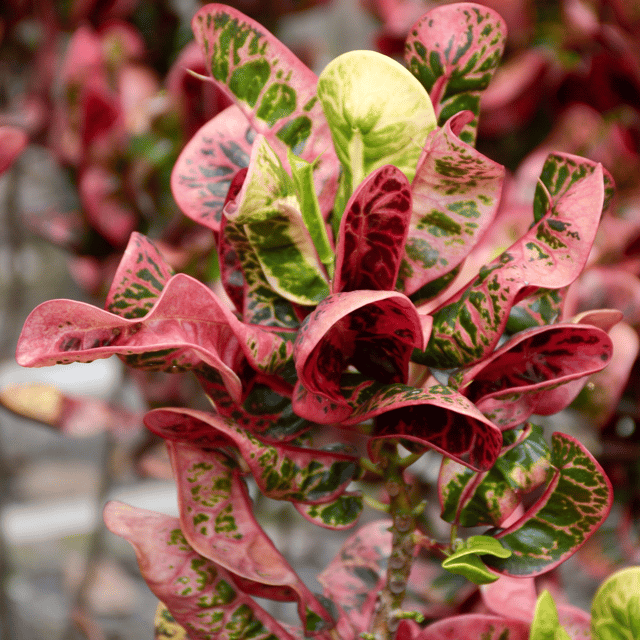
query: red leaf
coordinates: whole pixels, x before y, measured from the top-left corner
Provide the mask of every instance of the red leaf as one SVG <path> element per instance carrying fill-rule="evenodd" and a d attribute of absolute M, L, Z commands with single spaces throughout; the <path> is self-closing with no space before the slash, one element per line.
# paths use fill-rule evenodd
<path fill-rule="evenodd" d="M 299 380 L 306 390 L 338 403 L 343 402 L 339 379 L 349 365 L 353 365 L 364 375 L 371 379 L 387 383 L 407 381 L 409 358 L 414 348 L 420 348 L 423 342 L 422 324 L 413 303 L 401 293 L 379 291 L 351 291 L 331 295 L 324 299 L 306 319 L 297 336 L 294 348 L 294 357 Z"/>
<path fill-rule="evenodd" d="M 392 165 L 387 165 L 371 173 L 356 189 L 347 204 L 341 221 L 336 252 L 335 274 L 332 285 L 333 293 L 363 289 L 378 290 L 394 290 L 411 216 L 411 195 L 407 179 L 401 171 Z"/>
<path fill-rule="evenodd" d="M 458 387 L 461 393 L 470 399 L 489 419 L 503 430 L 512 428 L 524 422 L 533 414 L 547 415 L 557 413 L 569 404 L 585 383 L 587 376 L 604 368 L 612 358 L 613 344 L 606 332 L 594 326 L 563 323 L 523 331 L 515 335 L 489 357 L 463 372 Z"/>

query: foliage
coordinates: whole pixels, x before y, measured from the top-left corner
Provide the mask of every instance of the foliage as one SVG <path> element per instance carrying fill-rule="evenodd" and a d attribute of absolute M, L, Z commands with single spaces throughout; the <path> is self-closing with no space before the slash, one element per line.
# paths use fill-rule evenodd
<path fill-rule="evenodd" d="M 159 244 L 139 232 L 132 232 L 102 309 L 72 300 L 52 300 L 37 307 L 26 320 L 16 352 L 23 366 L 43 366 L 117 356 L 133 369 L 177 375 L 192 372 L 213 407 L 209 412 L 183 407 L 154 409 L 143 418 L 146 428 L 166 441 L 179 494 L 179 519 L 110 502 L 103 513 L 108 529 L 132 543 L 144 578 L 160 601 L 156 637 L 166 637 L 173 624 L 190 638 L 299 638 L 433 640 L 452 638 L 566 639 L 565 618 L 547 593 L 516 619 L 499 601 L 497 585 L 531 585 L 534 578 L 552 571 L 586 544 L 607 518 L 613 499 L 613 486 L 600 464 L 578 437 L 558 432 L 548 434 L 534 422 L 568 408 L 592 376 L 614 359 L 612 335 L 622 315 L 609 309 L 567 314 L 567 290 L 588 265 L 602 215 L 612 205 L 613 179 L 600 163 L 567 152 L 548 152 L 539 170 L 522 233 L 495 252 L 490 232 L 513 205 L 504 168 L 476 149 L 481 97 L 500 61 L 506 38 L 506 24 L 495 11 L 471 2 L 433 8 L 409 28 L 404 65 L 378 52 L 354 51 L 335 58 L 318 77 L 262 25 L 232 7 L 213 3 L 200 9 L 191 23 L 215 89 L 233 103 L 200 127 L 176 160 L 170 182 L 177 205 L 214 238 L 211 258 L 220 264 L 218 289 L 171 265 Z M 332 531 L 356 526 L 366 504 L 387 513 L 387 518 L 359 527 L 319 578 L 324 594 L 313 594 L 262 529 L 249 492 L 290 503 L 304 519 Z M 437 482 L 440 517 L 435 524 L 409 468 L 430 450 L 443 455 Z M 488 612 L 457 615 L 469 590 L 453 589 L 447 615 L 434 612 L 435 595 L 443 583 L 459 585 L 478 584 Z M 618 618 L 621 574 L 596 597 L 591 623 L 599 633 Z M 296 603 L 300 623 L 291 627 L 275 619 L 254 598 Z M 82 173 L 102 193 L 105 175 L 88 167 Z M 629 604 L 628 629 L 637 627 L 637 611 Z"/>

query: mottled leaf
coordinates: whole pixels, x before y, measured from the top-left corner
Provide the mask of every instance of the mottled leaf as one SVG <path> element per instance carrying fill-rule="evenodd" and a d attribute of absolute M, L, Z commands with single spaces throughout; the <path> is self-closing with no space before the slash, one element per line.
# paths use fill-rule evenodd
<path fill-rule="evenodd" d="M 483 416 L 472 403 L 449 387 L 435 384 L 423 390 L 401 384 L 381 384 L 355 376 L 351 384 L 347 375 L 343 389 L 347 403 L 351 408 L 351 414 L 339 420 L 343 426 L 351 426 L 376 417 L 375 425 L 371 433 L 370 445 L 380 439 L 401 440 L 408 448 L 427 449 L 431 448 L 474 469 L 489 469 L 500 452 L 502 436 L 498 428 Z M 329 412 L 325 418 L 326 423 L 337 422 Z M 370 454 L 375 457 L 372 449 Z"/>
<path fill-rule="evenodd" d="M 235 200 L 227 204 L 224 212 L 227 219 L 236 224 L 241 224 L 269 285 L 284 298 L 301 305 L 314 305 L 329 294 L 329 286 L 308 230 L 303 220 L 293 180 L 286 172 L 280 161 L 263 136 L 258 136 L 254 145 L 247 175 Z"/>
<path fill-rule="evenodd" d="M 132 507 L 118 502 L 108 502 L 103 513 L 105 522 L 111 532 L 126 539 L 134 548 L 142 574 L 150 589 L 166 606 L 177 623 L 186 630 L 191 640 L 209 640 L 214 637 L 226 640 L 295 640 L 277 621 L 236 585 L 233 575 L 220 566 L 197 553 L 188 543 L 180 528 L 180 520 L 162 514 Z"/>
<path fill-rule="evenodd" d="M 327 503 L 336 499 L 346 488 L 359 471 L 356 457 L 348 454 L 300 447 L 282 443 L 267 443 L 233 423 L 214 414 L 188 409 L 158 409 L 145 414 L 145 424 L 150 430 L 163 438 L 179 442 L 187 442 L 204 448 L 214 446 L 221 439 L 238 452 L 240 459 L 250 470 L 261 492 L 272 499 L 308 503 Z"/>
<path fill-rule="evenodd" d="M 486 561 L 489 565 L 501 573 L 516 576 L 535 576 L 546 572 L 563 562 L 577 550 L 605 520 L 609 513 L 613 497 L 611 483 L 596 460 L 579 441 L 565 434 L 554 433 L 552 437 L 552 454 L 551 461 L 553 472 L 543 493 L 521 518 L 506 529 L 499 530 L 494 534 L 506 548 L 514 551 L 510 559 Z"/>
<path fill-rule="evenodd" d="M 319 617 L 328 626 L 332 625 L 332 619 L 286 561 L 254 518 L 251 500 L 246 486 L 233 462 L 217 451 L 206 452 L 199 448 L 175 441 L 167 442 L 178 490 L 181 529 L 190 546 L 200 554 L 243 580 L 243 589 L 254 595 L 264 596 L 272 591 L 278 594 L 278 599 L 297 601 L 300 618 L 304 621 Z"/>
<path fill-rule="evenodd" d="M 227 289 L 231 283 L 234 287 L 234 300 L 238 299 L 243 320 L 248 323 L 284 328 L 297 328 L 300 323 L 291 302 L 283 297 L 268 283 L 254 249 L 250 243 L 243 226 L 230 221 L 223 215 L 221 230 L 221 238 L 219 244 L 221 271 L 227 281 Z M 238 298 L 242 289 L 242 300 Z"/>
<path fill-rule="evenodd" d="M 433 281 L 446 275 L 461 263 L 494 219 L 500 200 L 505 171 L 503 166 L 493 162 L 457 137 L 464 124 L 469 120 L 469 111 L 451 117 L 444 125 L 429 134 L 411 186 L 413 208 L 406 247 L 397 288 L 409 296 Z"/>
<path fill-rule="evenodd" d="M 511 308 L 506 327 L 507 333 L 516 333 L 531 328 L 553 324 L 561 318 L 568 286 L 557 290 L 541 288 L 533 295 L 529 296 Z"/>
<path fill-rule="evenodd" d="M 230 106 L 202 126 L 181 152 L 172 171 L 171 180 L 171 189 L 176 202 L 184 214 L 199 223 L 215 231 L 219 231 L 223 206 L 233 178 L 238 171 L 248 165 L 255 132 L 238 106 Z"/>
<path fill-rule="evenodd" d="M 593 638 L 599 640 L 634 640 L 640 636 L 640 604 L 638 597 L 640 590 L 640 567 L 634 566 L 617 571 L 606 579 L 600 586 L 593 599 L 591 609 L 591 633 Z"/>
<path fill-rule="evenodd" d="M 337 175 L 337 160 L 331 145 L 331 139 L 326 120 L 316 96 L 317 77 L 286 47 L 260 24 L 232 7 L 220 4 L 208 4 L 195 14 L 192 25 L 196 40 L 200 44 L 213 80 L 236 102 L 257 132 L 266 136 L 284 164 L 286 160 L 286 147 L 308 162 L 317 161 L 315 182 L 323 210 L 329 211 L 335 194 Z"/>
<path fill-rule="evenodd" d="M 343 402 L 339 378 L 351 364 L 364 375 L 371 379 L 389 383 L 407 381 L 409 360 L 412 350 L 423 342 L 423 330 L 417 311 L 408 298 L 399 293 L 384 291 L 352 291 L 334 294 L 324 299 L 305 320 L 296 338 L 294 349 L 294 358 L 299 381 L 309 392 L 320 395 L 335 402 Z"/>
<path fill-rule="evenodd" d="M 463 614 L 434 622 L 421 632 L 414 640 L 459 640 L 463 638 L 467 640 L 529 640 L 529 625 L 521 621 L 488 614 Z"/>
<path fill-rule="evenodd" d="M 377 520 L 360 528 L 345 541 L 339 552 L 324 570 L 316 577 L 323 587 L 324 595 L 331 599 L 337 606 L 340 612 L 338 631 L 343 624 L 355 637 L 363 629 L 367 629 L 370 617 L 373 612 L 379 591 L 383 583 L 387 559 L 391 551 L 391 534 L 389 530 L 392 523 L 388 520 Z M 341 633 L 341 637 L 348 637 L 346 633 Z"/>
<path fill-rule="evenodd" d="M 467 527 L 482 525 L 499 525 L 512 514 L 520 502 L 523 494 L 533 490 L 545 482 L 549 473 L 551 455 L 540 428 L 529 424 L 520 432 L 511 431 L 503 433 L 503 448 L 491 469 L 482 473 L 476 473 L 464 466 L 450 459 L 444 459 L 441 466 L 438 482 L 439 499 L 442 511 L 441 516 L 444 520 Z"/>
<path fill-rule="evenodd" d="M 486 89 L 500 61 L 506 41 L 506 25 L 502 18 L 493 10 L 478 4 L 465 2 L 435 8 L 423 15 L 410 30 L 406 41 L 404 58 L 409 68 L 429 93 L 441 127 L 452 116 L 464 110 L 472 111 L 474 117 L 460 134 L 462 140 L 474 145 L 477 131 L 481 93 Z"/>
<path fill-rule="evenodd" d="M 154 243 L 141 233 L 133 232 L 130 237 L 129 242 L 114 276 L 112 284 L 105 301 L 105 310 L 125 318 L 141 318 L 149 312 L 157 300 L 168 280 L 174 275 L 174 271 L 161 254 Z"/>
<path fill-rule="evenodd" d="M 336 250 L 336 265 L 332 293 L 365 289 L 374 290 L 394 290 L 407 236 L 412 208 L 411 194 L 408 181 L 402 172 L 391 164 L 375 170 L 357 187 L 347 204 L 341 221 Z"/>
<path fill-rule="evenodd" d="M 335 149 L 344 170 L 342 198 L 344 203 L 366 176 L 374 170 L 388 164 L 395 165 L 411 182 L 427 134 L 436 127 L 435 115 L 428 95 L 420 84 L 405 67 L 391 58 L 373 51 L 351 51 L 336 58 L 327 65 L 319 76 L 317 92 L 330 127 Z"/>
<path fill-rule="evenodd" d="M 154 618 L 154 629 L 155 631 L 154 640 L 189 640 L 185 629 L 178 624 L 172 614 L 163 603 L 159 602 Z"/>
<path fill-rule="evenodd" d="M 594 326 L 565 323 L 525 330 L 515 335 L 490 356 L 462 373 L 458 387 L 461 393 L 467 397 L 495 424 L 503 430 L 520 425 L 533 414 L 546 415 L 553 414 L 565 408 L 575 397 L 589 375 L 603 369 L 612 358 L 613 343 L 605 331 Z M 566 394 L 557 393 L 559 386 L 570 392 Z M 564 386 L 572 382 L 577 382 L 577 388 Z"/>
<path fill-rule="evenodd" d="M 362 495 L 358 492 L 345 492 L 337 498 L 329 503 L 313 504 L 295 503 L 294 505 L 297 511 L 306 519 L 316 525 L 325 528 L 335 530 L 341 530 L 350 528 L 356 524 L 361 514 L 364 505 Z"/>
<path fill-rule="evenodd" d="M 85 362 L 118 354 L 129 365 L 144 369 L 169 371 L 210 368 L 219 373 L 233 400 L 238 401 L 242 394 L 242 384 L 237 373 L 243 361 L 266 373 L 274 373 L 290 359 L 291 344 L 273 333 L 241 323 L 212 291 L 198 281 L 183 274 L 177 274 L 169 280 L 151 311 L 141 320 L 123 318 L 84 303 L 67 300 L 52 300 L 39 305 L 27 319 L 18 343 L 16 358 L 22 366 L 44 366 L 76 361 Z"/>
<path fill-rule="evenodd" d="M 568 155 L 550 155 L 545 166 L 551 165 L 558 174 L 565 168 L 569 176 L 580 175 L 574 180 L 568 176 L 571 186 L 556 198 L 549 194 L 547 213 L 537 221 L 525 235 L 489 264 L 481 268 L 477 278 L 434 311 L 434 323 L 430 341 L 424 354 L 414 354 L 414 358 L 421 363 L 442 368 L 451 368 L 476 362 L 490 353 L 496 345 L 504 330 L 512 306 L 528 295 L 535 294 L 537 286 L 553 289 L 568 286 L 580 273 L 588 257 L 596 232 L 604 200 L 604 187 L 602 167 L 588 160 Z M 544 168 L 542 176 L 547 178 L 553 172 Z"/>

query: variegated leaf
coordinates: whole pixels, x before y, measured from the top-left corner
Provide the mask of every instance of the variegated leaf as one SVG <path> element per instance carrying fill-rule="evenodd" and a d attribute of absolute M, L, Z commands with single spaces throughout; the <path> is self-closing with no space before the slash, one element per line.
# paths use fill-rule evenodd
<path fill-rule="evenodd" d="M 462 638 L 466 640 L 529 640 L 529 624 L 522 621 L 493 615 L 472 613 L 459 615 L 434 622 L 416 636 L 413 640 L 458 640 Z"/>
<path fill-rule="evenodd" d="M 188 409 L 158 409 L 145 414 L 145 424 L 151 431 L 168 440 L 190 443 L 204 448 L 214 446 L 221 438 L 237 452 L 251 472 L 261 492 L 269 498 L 309 504 L 328 503 L 338 498 L 359 472 L 357 457 L 348 454 L 300 447 L 282 443 L 266 443 L 256 436 L 214 414 Z"/>
<path fill-rule="evenodd" d="M 447 274 L 460 264 L 482 236 L 494 218 L 499 204 L 505 172 L 504 167 L 492 161 L 457 137 L 470 116 L 469 111 L 451 117 L 444 125 L 429 134 L 411 186 L 413 206 L 407 242 L 397 288 L 409 296 L 427 284 Z"/>
<path fill-rule="evenodd" d="M 355 425 L 366 420 L 376 418 L 371 435 L 370 445 L 377 440 L 383 439 L 402 440 L 407 447 L 417 446 L 418 450 L 431 448 L 472 468 L 484 470 L 490 468 L 499 454 L 502 442 L 502 435 L 496 426 L 484 417 L 472 403 L 449 387 L 441 385 L 434 385 L 424 390 L 400 384 L 386 385 L 369 381 L 356 380 L 352 386 L 346 384 L 343 389 L 347 403 L 353 409 L 349 417 L 342 420 L 342 426 Z M 374 451 L 370 450 L 371 457 L 375 457 Z"/>
<path fill-rule="evenodd" d="M 254 381 L 244 400 L 241 405 L 234 402 L 218 376 L 216 380 L 211 376 L 197 375 L 205 391 L 217 411 L 222 417 L 232 420 L 239 426 L 254 434 L 258 435 L 267 442 L 286 442 L 296 438 L 310 429 L 314 425 L 306 419 L 297 415 L 292 409 L 291 394 L 281 389 L 277 390 L 263 381 Z M 270 377 L 269 382 L 278 382 Z"/>
<path fill-rule="evenodd" d="M 381 291 L 350 291 L 331 295 L 322 301 L 306 319 L 297 335 L 294 347 L 294 359 L 299 380 L 308 391 L 322 396 L 335 402 L 343 402 L 340 380 L 342 373 L 351 365 L 355 366 L 361 373 L 371 379 L 389 383 L 407 381 L 409 358 L 414 348 L 419 348 L 423 340 L 423 330 L 417 311 L 408 298 L 400 293 Z"/>
<path fill-rule="evenodd" d="M 362 495 L 358 492 L 345 492 L 329 503 L 315 504 L 294 503 L 296 510 L 306 519 L 316 525 L 325 528 L 335 530 L 341 530 L 350 528 L 356 524 L 362 512 L 364 504 Z"/>
<path fill-rule="evenodd" d="M 568 323 L 559 323 L 523 331 L 515 335 L 490 356 L 474 366 L 462 372 L 458 386 L 461 393 L 467 397 L 495 424 L 503 430 L 520 425 L 533 414 L 548 415 L 562 410 L 574 399 L 589 375 L 601 370 L 610 362 L 613 351 L 613 343 L 605 331 L 594 326 Z M 562 393 L 559 387 L 564 388 L 569 393 Z"/>
<path fill-rule="evenodd" d="M 323 588 L 323 593 L 336 604 L 340 612 L 340 619 L 338 623 L 338 631 L 343 624 L 345 630 L 340 637 L 349 637 L 347 630 L 356 638 L 361 630 L 368 628 L 370 616 L 373 612 L 378 594 L 383 584 L 387 558 L 391 552 L 391 536 L 390 529 L 392 522 L 388 520 L 379 520 L 363 526 L 347 539 L 336 556 L 317 578 Z"/>
<path fill-rule="evenodd" d="M 141 320 L 123 318 L 84 303 L 67 300 L 54 300 L 43 303 L 32 312 L 26 321 L 18 343 L 16 358 L 23 366 L 45 366 L 76 361 L 85 362 L 118 354 L 129 365 L 144 369 L 169 371 L 210 368 L 221 376 L 230 395 L 237 403 L 242 395 L 242 383 L 237 373 L 243 361 L 268 374 L 277 373 L 291 358 L 291 344 L 274 333 L 242 323 L 218 299 L 212 291 L 198 281 L 183 274 L 177 274 L 169 280 L 151 311 Z"/>
<path fill-rule="evenodd" d="M 331 129 L 334 146 L 344 172 L 341 195 L 343 206 L 355 189 L 370 172 L 388 164 L 394 165 L 412 181 L 421 150 L 428 133 L 436 127 L 435 115 L 428 94 L 406 68 L 391 58 L 373 51 L 351 51 L 336 58 L 325 67 L 318 79 L 318 96 Z"/>
<path fill-rule="evenodd" d="M 529 296 L 511 308 L 505 331 L 515 333 L 531 328 L 553 324 L 561 319 L 568 286 L 560 289 L 549 289 L 541 288 L 533 295 Z"/>
<path fill-rule="evenodd" d="M 258 136 L 254 144 L 247 175 L 236 199 L 225 206 L 225 216 L 233 223 L 243 225 L 245 233 L 269 285 L 284 298 L 301 305 L 314 305 L 329 294 L 329 287 L 324 270 L 319 260 L 311 237 L 302 217 L 294 183 L 263 136 Z"/>
<path fill-rule="evenodd" d="M 452 116 L 464 110 L 472 111 L 474 117 L 460 134 L 461 139 L 473 145 L 476 137 L 481 93 L 486 89 L 500 61 L 506 41 L 506 26 L 504 20 L 493 10 L 478 4 L 466 2 L 437 7 L 423 15 L 410 30 L 405 45 L 405 60 L 409 68 L 429 93 L 441 126 Z"/>
<path fill-rule="evenodd" d="M 638 594 L 640 590 L 640 567 L 632 566 L 617 571 L 606 579 L 599 587 L 593 599 L 591 609 L 591 630 L 592 638 L 599 640 L 632 640 L 640 635 L 640 607 L 638 601 Z"/>
<path fill-rule="evenodd" d="M 217 237 L 218 262 L 220 273 L 220 281 L 229 298 L 239 312 L 243 311 L 244 306 L 246 282 L 239 256 L 232 243 L 228 241 L 225 231 L 227 220 L 223 213 L 221 213 L 220 226 Z M 237 171 L 231 179 L 223 205 L 235 201 L 245 179 L 248 169 L 245 167 Z"/>
<path fill-rule="evenodd" d="M 279 592 L 278 599 L 297 601 L 300 618 L 303 622 L 320 620 L 325 627 L 334 625 L 330 616 L 297 575 L 254 518 L 251 500 L 246 487 L 235 464 L 222 453 L 215 451 L 207 452 L 184 443 L 169 441 L 167 443 L 178 488 L 181 529 L 190 546 L 199 554 L 243 580 L 243 590 L 262 596 L 272 591 Z M 317 626 L 309 631 L 321 631 Z M 255 590 L 249 583 L 256 583 Z"/>
<path fill-rule="evenodd" d="M 130 319 L 143 317 L 149 312 L 156 302 L 168 280 L 174 275 L 174 271 L 161 254 L 154 243 L 141 233 L 133 232 L 130 237 L 129 242 L 120 262 L 105 302 L 105 309 L 114 314 Z"/>
<path fill-rule="evenodd" d="M 439 498 L 442 511 L 441 516 L 444 520 L 467 527 L 483 525 L 499 525 L 514 511 L 521 501 L 522 494 L 531 492 L 546 481 L 549 473 L 551 455 L 540 428 L 529 424 L 520 432 L 509 431 L 503 434 L 503 448 L 491 469 L 481 473 L 477 473 L 451 459 L 445 458 L 441 465 L 438 481 Z"/>
<path fill-rule="evenodd" d="M 335 274 L 332 285 L 332 293 L 365 289 L 374 290 L 394 290 L 407 236 L 412 208 L 412 201 L 408 181 L 402 172 L 392 165 L 386 165 L 371 173 L 356 189 L 346 206 L 340 225 L 336 254 Z"/>
<path fill-rule="evenodd" d="M 286 147 L 308 162 L 318 160 L 315 182 L 323 210 L 328 211 L 331 207 L 335 193 L 337 174 L 337 160 L 331 145 L 331 139 L 326 120 L 316 96 L 317 77 L 287 48 L 261 25 L 233 7 L 220 4 L 208 4 L 195 14 L 192 25 L 196 40 L 202 48 L 206 62 L 214 81 L 236 102 L 258 133 L 266 135 L 282 161 L 286 163 Z"/>
<path fill-rule="evenodd" d="M 171 180 L 171 189 L 177 204 L 185 215 L 216 232 L 220 229 L 221 215 L 232 179 L 239 170 L 248 166 L 255 132 L 238 106 L 230 106 L 202 126 L 181 152 L 172 171 Z"/>
<path fill-rule="evenodd" d="M 455 294 L 434 311 L 434 323 L 430 341 L 425 352 L 414 356 L 421 363 L 441 368 L 453 368 L 477 362 L 493 350 L 504 330 L 512 306 L 527 295 L 534 294 L 538 286 L 553 289 L 564 287 L 571 283 L 583 269 L 595 236 L 604 200 L 604 184 L 602 166 L 580 157 L 566 155 L 550 155 L 545 166 L 551 165 L 557 174 L 563 166 L 570 176 L 577 172 L 580 178 L 571 182 L 571 186 L 566 191 L 560 191 L 557 199 L 549 194 L 546 214 L 538 220 L 526 234 L 493 261 L 480 269 L 479 275 L 466 288 Z M 553 175 L 554 171 L 544 168 L 542 176 Z"/>
<path fill-rule="evenodd" d="M 228 640 L 296 640 L 277 621 L 236 585 L 233 575 L 220 566 L 197 553 L 190 545 L 181 530 L 179 520 L 162 514 L 132 507 L 118 502 L 108 502 L 104 511 L 104 521 L 111 532 L 126 539 L 134 548 L 142 574 L 150 589 L 166 606 L 177 623 L 187 631 L 190 640 L 209 640 L 213 637 Z"/>
<path fill-rule="evenodd" d="M 189 640 L 185 629 L 178 624 L 172 614 L 163 603 L 159 602 L 154 619 L 154 625 L 155 631 L 154 640 Z"/>
<path fill-rule="evenodd" d="M 243 288 L 241 307 L 243 320 L 248 323 L 283 328 L 297 328 L 300 323 L 292 303 L 275 291 L 267 281 L 255 251 L 248 239 L 243 225 L 236 224 L 230 221 L 223 215 L 219 245 L 221 270 L 227 280 L 227 288 L 232 278 L 235 291 L 234 298 L 238 298 L 239 288 Z"/>
<path fill-rule="evenodd" d="M 499 530 L 494 534 L 506 548 L 513 550 L 513 556 L 504 560 L 487 560 L 488 564 L 501 573 L 514 576 L 535 576 L 549 571 L 563 562 L 580 548 L 605 520 L 611 508 L 613 493 L 611 484 L 601 467 L 589 451 L 576 439 L 565 434 L 554 433 L 552 437 L 552 453 L 551 462 L 553 471 L 545 491 L 520 519 L 504 530 Z"/>

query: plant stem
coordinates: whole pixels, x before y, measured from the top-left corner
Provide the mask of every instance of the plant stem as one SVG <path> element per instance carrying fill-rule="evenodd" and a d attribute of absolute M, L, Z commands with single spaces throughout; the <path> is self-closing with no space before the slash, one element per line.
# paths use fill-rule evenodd
<path fill-rule="evenodd" d="M 414 554 L 416 522 L 409 494 L 409 488 L 404 479 L 403 472 L 404 466 L 397 450 L 397 445 L 385 445 L 382 451 L 385 482 L 386 490 L 390 497 L 389 510 L 393 520 L 391 528 L 392 538 L 392 550 L 389 558 L 385 585 L 379 595 L 377 607 L 371 627 L 371 633 L 376 640 L 392 640 L 399 625 L 400 618 L 397 614 L 402 611 L 402 606 L 406 591 Z"/>

